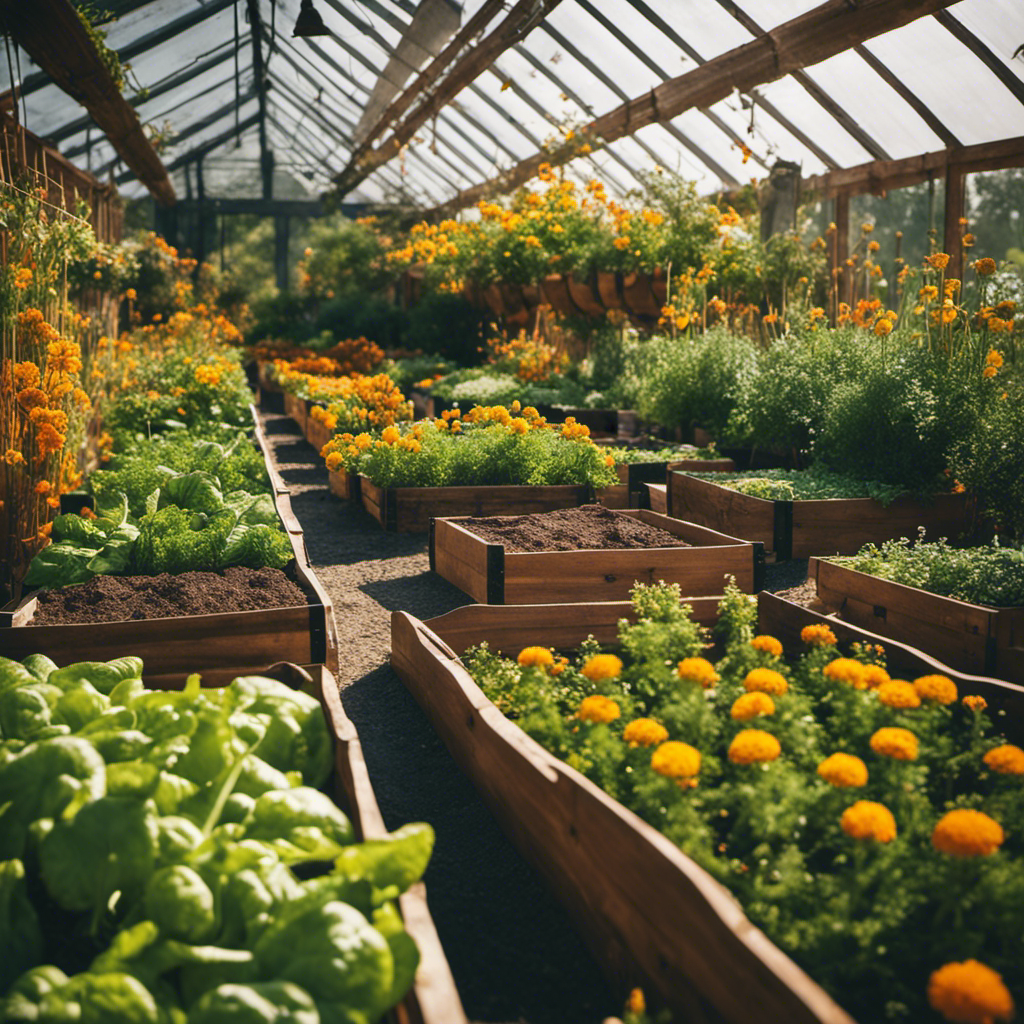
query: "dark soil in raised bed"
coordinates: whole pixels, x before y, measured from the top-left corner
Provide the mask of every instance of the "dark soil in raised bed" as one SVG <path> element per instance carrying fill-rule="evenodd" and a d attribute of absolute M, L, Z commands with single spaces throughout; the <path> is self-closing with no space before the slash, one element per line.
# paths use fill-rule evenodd
<path fill-rule="evenodd" d="M 485 517 L 464 523 L 465 528 L 489 542 L 503 544 L 508 552 L 572 551 L 583 549 L 626 549 L 660 547 L 690 547 L 687 542 L 665 530 L 599 505 L 585 505 L 580 507 L 530 515 Z"/>
<path fill-rule="evenodd" d="M 189 572 L 177 575 L 163 574 L 156 576 L 98 576 L 83 584 L 40 592 L 31 625 L 120 621 L 267 609 L 304 605 L 307 600 L 301 589 L 279 569 L 228 568 L 223 573 L 205 572 Z"/>

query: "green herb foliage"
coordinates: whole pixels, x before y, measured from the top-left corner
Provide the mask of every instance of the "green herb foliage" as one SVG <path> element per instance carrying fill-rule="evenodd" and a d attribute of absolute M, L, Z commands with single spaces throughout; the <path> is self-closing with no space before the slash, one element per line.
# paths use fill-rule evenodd
<path fill-rule="evenodd" d="M 318 700 L 268 678 L 240 677 L 224 688 L 202 689 L 198 675 L 190 677 L 183 693 L 145 689 L 140 658 L 57 667 L 40 655 L 19 662 L 0 658 L 0 905 L 0 1019 L 11 1021 L 74 1021 L 121 1024 L 250 1024 L 255 1021 L 372 1023 L 399 1000 L 412 982 L 419 954 L 403 927 L 393 901 L 422 875 L 432 850 L 433 832 L 427 824 L 412 824 L 378 840 L 357 844 L 349 818 L 319 790 L 332 768 L 332 745 Z"/>
<path fill-rule="evenodd" d="M 754 496 L 770 500 L 815 500 L 871 497 L 886 506 L 898 497 L 909 493 L 909 489 L 903 486 L 836 473 L 816 465 L 806 470 L 771 469 L 730 473 L 691 473 L 690 475 Z M 938 489 L 933 487 L 923 497 L 936 493 Z"/>

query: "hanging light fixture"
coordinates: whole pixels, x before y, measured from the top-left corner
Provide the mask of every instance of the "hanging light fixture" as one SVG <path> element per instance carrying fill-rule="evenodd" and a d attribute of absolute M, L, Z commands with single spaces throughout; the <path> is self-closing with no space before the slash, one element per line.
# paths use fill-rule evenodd
<path fill-rule="evenodd" d="M 313 7 L 313 0 L 301 0 L 301 9 L 294 28 L 293 37 L 307 37 L 331 35 L 330 31 L 325 25 L 321 16 Z"/>

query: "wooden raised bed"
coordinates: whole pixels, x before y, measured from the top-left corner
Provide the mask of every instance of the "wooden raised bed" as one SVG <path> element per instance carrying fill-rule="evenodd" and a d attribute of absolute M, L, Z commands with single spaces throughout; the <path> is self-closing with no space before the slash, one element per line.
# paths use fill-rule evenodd
<path fill-rule="evenodd" d="M 357 475 L 352 475 L 342 468 L 338 470 L 328 470 L 329 488 L 331 494 L 345 500 L 356 501 L 360 500 L 361 492 L 361 477 Z"/>
<path fill-rule="evenodd" d="M 566 485 L 542 486 L 474 486 L 381 488 L 362 475 L 359 479 L 360 496 L 364 507 L 388 532 L 429 532 L 431 518 L 446 516 L 515 515 L 550 511 L 577 506 L 594 500 L 595 494 L 593 487 Z"/>
<path fill-rule="evenodd" d="M 507 552 L 501 543 L 489 543 L 473 532 L 473 518 L 435 518 L 430 525 L 430 568 L 483 604 L 546 604 L 601 600 L 627 600 L 635 581 L 679 583 L 684 594 L 696 596 L 722 592 L 726 575 L 735 576 L 738 586 L 747 593 L 763 587 L 764 561 L 762 545 L 748 543 L 695 525 L 645 510 L 622 510 L 622 514 L 667 531 L 695 546 L 687 548 L 675 547 L 535 552 Z"/>
<path fill-rule="evenodd" d="M 668 514 L 667 503 L 667 484 L 648 483 L 643 485 L 644 489 L 641 493 L 640 500 L 640 507 L 646 507 L 661 514 Z"/>
<path fill-rule="evenodd" d="M 252 673 L 270 677 L 317 698 L 323 709 L 334 752 L 333 772 L 325 788 L 351 820 L 358 838 L 365 841 L 386 838 L 388 832 L 378 805 L 355 726 L 344 712 L 335 676 L 322 664 L 301 664 L 279 662 Z M 386 1018 L 393 1024 L 467 1024 L 460 998 L 428 908 L 426 887 L 419 881 L 397 899 L 406 930 L 419 949 L 420 963 L 411 989 Z M 238 674 L 219 669 L 207 670 L 199 669 L 204 686 L 225 686 Z M 146 673 L 148 686 L 163 689 L 180 688 L 184 681 L 154 680 Z"/>
<path fill-rule="evenodd" d="M 333 433 L 325 424 L 311 415 L 307 415 L 305 427 L 305 436 L 307 441 L 316 451 L 319 456 L 322 448 L 331 440 Z"/>
<path fill-rule="evenodd" d="M 644 485 L 650 483 L 665 484 L 668 472 L 675 470 L 687 472 L 733 472 L 736 464 L 730 459 L 684 459 L 667 462 L 654 462 L 619 464 L 615 467 L 621 484 L 627 485 L 630 499 L 630 507 L 640 507 L 640 496 L 644 489 Z"/>
<path fill-rule="evenodd" d="M 285 415 L 290 417 L 298 427 L 300 432 L 305 436 L 309 405 L 308 400 L 301 398 L 290 392 L 285 391 L 283 399 Z"/>
<path fill-rule="evenodd" d="M 1024 607 L 999 608 L 968 603 L 883 579 L 817 558 L 810 558 L 807 577 L 816 581 L 818 600 L 825 610 L 835 613 L 843 620 L 916 647 L 958 670 L 1024 683 Z"/>
<path fill-rule="evenodd" d="M 26 597 L 13 609 L 0 612 L 0 649 L 6 657 L 18 659 L 40 651 L 58 662 L 104 660 L 134 654 L 144 659 L 148 685 L 165 685 L 183 682 L 196 663 L 237 675 L 277 661 L 326 664 L 332 671 L 337 670 L 338 646 L 332 603 L 309 564 L 302 529 L 291 508 L 288 492 L 273 466 L 266 440 L 257 420 L 254 438 L 264 455 L 271 478 L 277 512 L 291 544 L 294 559 L 285 571 L 307 596 L 307 604 L 283 608 L 85 624 L 31 625 L 37 601 L 35 594 Z"/>
<path fill-rule="evenodd" d="M 908 497 L 898 498 L 886 507 L 870 498 L 784 501 L 762 499 L 674 470 L 668 477 L 667 514 L 686 519 L 747 539 L 763 542 L 766 553 L 780 560 L 830 554 L 855 554 L 865 543 L 879 543 L 902 536 L 913 537 L 923 525 L 931 536 L 958 537 L 968 526 L 966 494 L 939 494 L 927 504 Z"/>
<path fill-rule="evenodd" d="M 656 991 L 686 1021 L 776 1021 L 788 1024 L 851 1024 L 851 1018 L 812 980 L 746 919 L 733 897 L 666 838 L 523 733 L 488 702 L 454 653 L 482 641 L 511 656 L 531 644 L 573 649 L 590 633 L 600 641 L 615 640 L 617 620 L 631 611 L 629 603 L 517 606 L 468 606 L 424 623 L 401 611 L 392 615 L 392 664 L 513 842 L 546 879 L 621 994 L 638 983 Z M 790 643 L 807 622 L 827 622 L 842 639 L 878 640 L 871 634 L 764 593 L 759 596 L 760 629 Z M 948 671 L 964 694 L 982 694 L 994 711 L 1007 710 L 1004 726 L 1024 722 L 1024 688 Z M 946 668 L 905 645 L 886 643 L 891 669 L 912 678 Z M 692 600 L 698 622 L 711 624 L 717 615 L 715 598 Z"/>

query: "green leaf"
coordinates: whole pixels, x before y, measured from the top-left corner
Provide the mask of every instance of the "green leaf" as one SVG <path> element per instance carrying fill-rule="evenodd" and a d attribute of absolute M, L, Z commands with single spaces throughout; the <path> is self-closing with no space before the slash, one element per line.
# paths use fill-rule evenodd
<path fill-rule="evenodd" d="M 161 508 L 173 504 L 187 510 L 212 513 L 223 507 L 223 498 L 217 478 L 212 474 L 200 471 L 196 471 L 170 478 L 161 490 L 159 502 Z"/>
<path fill-rule="evenodd" d="M 321 1024 L 322 1019 L 312 998 L 306 990 L 289 982 L 274 981 L 247 985 L 226 983 L 206 992 L 189 1011 L 189 1024 Z"/>
<path fill-rule="evenodd" d="M 55 541 L 71 541 L 82 546 L 102 547 L 106 538 L 106 531 L 92 521 L 77 514 L 60 514 L 52 520 L 52 536 Z"/>
<path fill-rule="evenodd" d="M 74 663 L 52 673 L 48 680 L 50 684 L 64 688 L 83 680 L 92 684 L 100 693 L 110 694 L 118 684 L 124 681 L 140 678 L 143 670 L 143 660 L 132 655 L 105 662 L 84 662 Z"/>
<path fill-rule="evenodd" d="M 350 879 L 367 879 L 379 890 L 395 885 L 402 893 L 423 876 L 433 848 L 434 832 L 431 826 L 425 823 L 412 823 L 397 830 L 383 839 L 367 841 L 348 848 L 337 858 L 336 867 L 339 873 Z"/>
<path fill-rule="evenodd" d="M 32 654 L 22 660 L 22 664 L 41 682 L 47 682 L 50 673 L 56 670 L 58 666 L 48 657 L 42 654 Z"/>
<path fill-rule="evenodd" d="M 139 529 L 131 523 L 125 523 L 113 531 L 101 551 L 88 562 L 87 567 L 92 573 L 101 574 L 122 573 L 127 566 L 131 558 L 135 542 L 139 535 Z"/>
<path fill-rule="evenodd" d="M 99 547 L 86 547 L 74 541 L 60 541 L 43 548 L 32 560 L 24 581 L 27 586 L 53 588 L 87 582 L 95 574 L 88 569 L 88 562 L 98 553 Z"/>
<path fill-rule="evenodd" d="M 4 950 L 0 961 L 0 991 L 6 991 L 22 973 L 37 964 L 43 953 L 43 938 L 37 915 L 29 898 L 25 883 L 25 870 L 21 860 L 14 859 L 0 862 L 0 949 Z"/>

